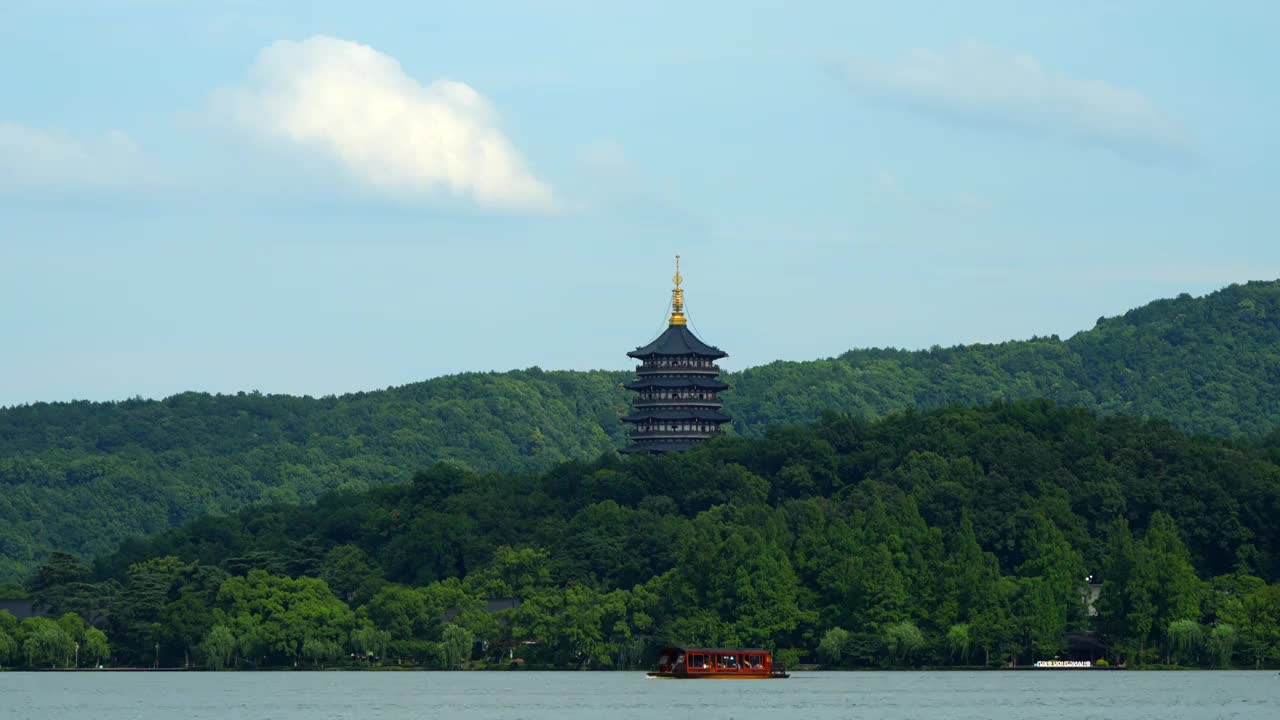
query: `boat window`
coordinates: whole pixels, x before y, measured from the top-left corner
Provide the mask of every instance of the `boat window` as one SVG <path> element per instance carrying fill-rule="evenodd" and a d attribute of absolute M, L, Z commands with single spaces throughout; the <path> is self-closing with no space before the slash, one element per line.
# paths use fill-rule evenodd
<path fill-rule="evenodd" d="M 730 669 L 736 669 L 738 666 L 737 656 L 733 655 L 720 655 L 718 663 L 720 667 Z"/>
<path fill-rule="evenodd" d="M 690 654 L 688 660 L 688 667 L 705 669 L 707 666 L 707 656 L 702 654 Z"/>

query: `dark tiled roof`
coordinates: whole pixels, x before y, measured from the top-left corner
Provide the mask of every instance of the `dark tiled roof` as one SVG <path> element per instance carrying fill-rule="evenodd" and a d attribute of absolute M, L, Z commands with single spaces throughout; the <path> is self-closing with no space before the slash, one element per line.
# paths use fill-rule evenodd
<path fill-rule="evenodd" d="M 654 377 L 642 378 L 624 385 L 625 389 L 632 390 L 640 390 L 653 387 L 662 388 L 694 388 L 713 391 L 722 391 L 730 389 L 727 384 L 715 379 L 696 376 L 686 377 Z"/>
<path fill-rule="evenodd" d="M 691 355 L 715 359 L 727 357 L 726 353 L 715 347 L 706 344 L 698 338 L 685 325 L 671 325 L 659 337 L 649 344 L 627 354 L 634 358 L 642 358 L 655 355 L 676 356 L 686 356 Z"/>
<path fill-rule="evenodd" d="M 22 620 L 36 615 L 30 600 L 24 599 L 0 599 L 0 611 L 7 611 L 19 620 Z"/>

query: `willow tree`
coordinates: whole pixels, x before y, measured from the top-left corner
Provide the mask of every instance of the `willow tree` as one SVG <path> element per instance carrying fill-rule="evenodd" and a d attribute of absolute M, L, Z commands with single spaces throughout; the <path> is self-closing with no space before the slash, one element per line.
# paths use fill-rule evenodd
<path fill-rule="evenodd" d="M 1193 619 L 1180 619 L 1169 624 L 1166 631 L 1167 647 L 1166 662 L 1176 661 L 1180 664 L 1195 663 L 1198 659 L 1198 655 L 1204 643 L 1204 634 L 1202 626 Z"/>
<path fill-rule="evenodd" d="M 214 625 L 200 644 L 200 648 L 204 655 L 209 668 L 213 670 L 222 670 L 230 665 L 233 657 L 239 647 L 239 642 L 230 629 L 224 625 Z"/>
<path fill-rule="evenodd" d="M 94 666 L 96 667 L 102 664 L 102 660 L 110 655 L 111 651 L 106 634 L 95 627 L 88 627 L 84 633 L 84 645 L 81 649 L 84 656 L 94 658 Z"/>
<path fill-rule="evenodd" d="M 443 639 L 442 645 L 444 656 L 444 663 L 447 669 L 451 670 L 460 669 L 463 663 L 470 658 L 474 637 L 472 633 L 464 628 L 453 624 L 445 625 L 442 635 Z"/>
<path fill-rule="evenodd" d="M 968 662 L 971 650 L 972 642 L 971 626 L 967 623 L 954 624 L 949 628 L 946 637 L 947 646 L 952 658 L 959 661 L 963 664 Z"/>
<path fill-rule="evenodd" d="M 908 662 L 913 655 L 925 646 L 926 642 L 923 632 L 910 620 L 900 622 L 890 625 L 884 630 L 884 640 L 886 648 L 895 662 L 900 663 Z"/>

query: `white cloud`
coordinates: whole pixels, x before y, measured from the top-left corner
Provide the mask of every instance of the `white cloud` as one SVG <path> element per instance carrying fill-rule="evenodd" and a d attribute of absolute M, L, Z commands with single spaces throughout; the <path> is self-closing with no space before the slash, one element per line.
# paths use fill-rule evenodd
<path fill-rule="evenodd" d="M 261 51 L 244 86 L 215 92 L 212 103 L 217 116 L 240 130 L 265 140 L 323 154 L 338 161 L 358 182 L 375 191 L 402 198 L 426 197 L 443 191 L 467 197 L 479 205 L 518 210 L 546 210 L 555 205 L 552 190 L 527 170 L 523 158 L 499 128 L 497 116 L 487 100 L 467 84 L 442 78 L 424 86 L 404 72 L 397 60 L 368 46 L 330 37 L 316 36 L 301 42 L 280 41 Z"/>
<path fill-rule="evenodd" d="M 100 136 L 80 138 L 67 134 L 0 121 L 0 190 L 81 191 L 117 190 L 138 185 L 148 180 L 148 173 L 139 150 L 129 136 L 117 130 L 108 131 Z"/>
<path fill-rule="evenodd" d="M 892 63 L 861 60 L 840 65 L 840 74 L 855 93 L 870 100 L 952 120 L 1060 138 L 1085 144 L 1100 145 L 1131 154 L 1187 157 L 1193 153 L 1192 142 L 1180 124 L 1139 91 L 1098 80 L 1080 79 L 1043 67 L 1033 56 L 972 44 L 947 53 L 919 49 Z"/>

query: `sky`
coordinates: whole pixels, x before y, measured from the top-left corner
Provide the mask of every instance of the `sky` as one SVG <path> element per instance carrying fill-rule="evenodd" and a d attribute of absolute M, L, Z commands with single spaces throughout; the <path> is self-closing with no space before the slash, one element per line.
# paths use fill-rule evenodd
<path fill-rule="evenodd" d="M 727 368 L 828 357 L 859 347 L 925 347 L 1075 333 L 1155 298 L 1211 292 L 1231 283 L 1280 278 L 1280 93 L 1274 92 L 1280 4 L 1266 1 L 915 2 L 475 0 L 463 2 L 259 2 L 247 0 L 15 0 L 0 25 L 0 404 L 158 397 L 190 390 L 324 395 L 382 388 L 468 370 L 629 368 L 626 352 L 651 340 L 665 325 L 674 255 L 681 254 L 689 319 L 702 338 L 730 352 Z"/>

